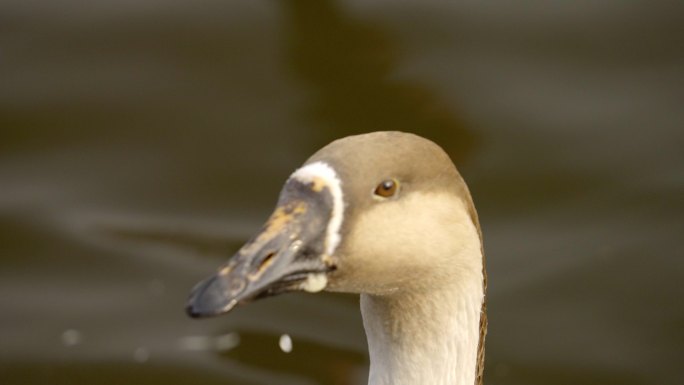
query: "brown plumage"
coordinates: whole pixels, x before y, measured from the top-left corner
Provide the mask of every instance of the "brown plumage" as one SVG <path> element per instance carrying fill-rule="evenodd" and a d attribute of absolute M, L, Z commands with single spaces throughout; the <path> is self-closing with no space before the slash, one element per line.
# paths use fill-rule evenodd
<path fill-rule="evenodd" d="M 194 291 L 188 309 L 192 316 L 213 315 L 231 310 L 237 305 L 270 295 L 299 290 L 314 292 L 324 289 L 359 294 L 371 360 L 369 383 L 373 385 L 458 384 L 482 385 L 486 328 L 486 275 L 481 231 L 477 214 L 468 188 L 447 154 L 435 143 L 412 134 L 396 132 L 377 132 L 336 140 L 315 153 L 285 184 L 276 209 L 267 226 L 247 244 L 214 276 L 198 285 Z"/>

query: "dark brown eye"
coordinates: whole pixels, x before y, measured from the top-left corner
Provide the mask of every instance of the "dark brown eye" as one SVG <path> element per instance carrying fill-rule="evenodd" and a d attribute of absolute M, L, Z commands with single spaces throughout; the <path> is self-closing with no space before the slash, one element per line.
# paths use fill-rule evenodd
<path fill-rule="evenodd" d="M 397 193 L 398 189 L 398 182 L 393 179 L 385 180 L 378 185 L 374 191 L 374 194 L 380 197 L 387 198 L 393 196 Z"/>

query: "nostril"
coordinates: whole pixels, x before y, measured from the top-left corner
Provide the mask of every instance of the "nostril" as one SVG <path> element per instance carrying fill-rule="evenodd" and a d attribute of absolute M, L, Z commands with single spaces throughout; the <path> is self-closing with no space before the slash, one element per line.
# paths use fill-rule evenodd
<path fill-rule="evenodd" d="M 257 269 L 256 274 L 261 274 L 273 261 L 274 256 L 275 258 L 276 253 L 275 251 L 271 251 L 263 258 L 259 265 Z"/>

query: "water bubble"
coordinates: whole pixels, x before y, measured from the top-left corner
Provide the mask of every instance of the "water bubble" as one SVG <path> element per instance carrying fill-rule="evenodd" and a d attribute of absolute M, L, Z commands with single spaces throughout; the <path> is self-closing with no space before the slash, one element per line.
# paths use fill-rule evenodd
<path fill-rule="evenodd" d="M 139 363 L 144 363 L 148 361 L 150 357 L 150 353 L 147 348 L 141 347 L 139 347 L 134 351 L 133 356 L 134 360 Z"/>
<path fill-rule="evenodd" d="M 186 336 L 179 339 L 178 344 L 180 348 L 184 350 L 195 351 L 206 351 L 211 349 L 212 345 L 212 341 L 210 337 L 204 336 Z"/>
<path fill-rule="evenodd" d="M 63 332 L 61 336 L 62 341 L 63 345 L 69 347 L 77 345 L 81 343 L 83 338 L 82 334 L 80 331 L 73 329 L 68 329 Z"/>
<path fill-rule="evenodd" d="M 179 339 L 178 344 L 179 348 L 183 350 L 194 351 L 215 351 L 224 352 L 233 349 L 239 345 L 240 341 L 240 337 L 238 333 L 233 332 L 214 337 L 208 336 L 186 336 Z"/>
<path fill-rule="evenodd" d="M 293 345 L 291 337 L 287 334 L 284 334 L 280 336 L 279 342 L 279 346 L 282 351 L 286 353 L 290 353 L 293 349 Z"/>
<path fill-rule="evenodd" d="M 232 349 L 238 346 L 240 342 L 240 338 L 239 334 L 235 333 L 230 333 L 215 337 L 214 342 L 214 346 L 217 351 L 227 351 Z"/>

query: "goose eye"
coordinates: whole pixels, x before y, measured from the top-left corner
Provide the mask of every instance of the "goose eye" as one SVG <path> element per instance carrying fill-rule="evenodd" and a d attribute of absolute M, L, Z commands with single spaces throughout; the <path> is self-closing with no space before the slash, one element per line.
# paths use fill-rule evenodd
<path fill-rule="evenodd" d="M 387 198 L 395 195 L 398 191 L 399 183 L 393 179 L 389 179 L 382 182 L 375 188 L 374 193 L 375 195 L 380 197 Z"/>

